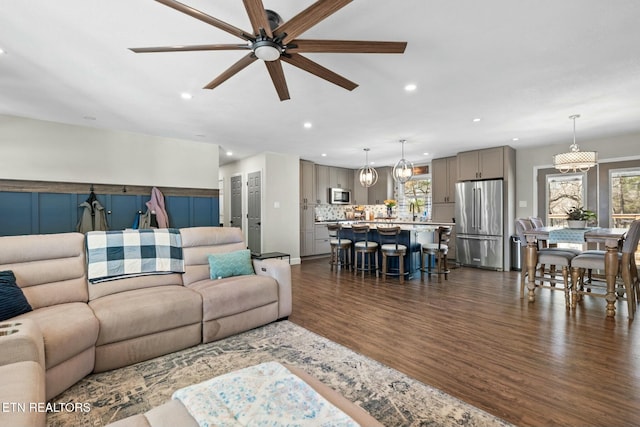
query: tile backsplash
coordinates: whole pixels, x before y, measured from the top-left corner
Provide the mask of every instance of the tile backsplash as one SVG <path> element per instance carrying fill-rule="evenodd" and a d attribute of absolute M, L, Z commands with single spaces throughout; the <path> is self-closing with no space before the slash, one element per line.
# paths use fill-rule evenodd
<path fill-rule="evenodd" d="M 322 204 L 320 205 L 316 205 L 315 210 L 315 217 L 317 221 L 338 220 L 347 219 L 347 211 L 353 211 L 353 206 L 345 205 Z M 373 211 L 375 217 L 379 217 L 386 216 L 387 208 L 383 205 L 364 205 L 366 211 Z"/>

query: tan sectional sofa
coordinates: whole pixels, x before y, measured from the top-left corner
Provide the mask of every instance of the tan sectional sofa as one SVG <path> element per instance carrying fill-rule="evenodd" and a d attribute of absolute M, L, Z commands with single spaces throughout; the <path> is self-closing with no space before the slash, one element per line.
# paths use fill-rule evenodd
<path fill-rule="evenodd" d="M 0 322 L 0 326 L 27 322 L 31 334 L 43 340 L 43 360 L 26 357 L 5 356 L 12 351 L 12 335 L 0 336 L 0 371 L 13 370 L 12 379 L 26 378 L 22 388 L 11 382 L 0 381 L 0 399 L 11 402 L 26 396 L 30 399 L 51 399 L 90 373 L 114 369 L 206 342 L 217 340 L 288 316 L 291 312 L 291 274 L 288 262 L 273 259 L 253 262 L 256 275 L 239 276 L 216 280 L 209 280 L 208 254 L 232 251 L 245 248 L 241 230 L 236 228 L 196 227 L 180 229 L 186 273 L 135 277 L 96 284 L 88 284 L 85 248 L 85 235 L 78 233 L 0 237 L 0 271 L 11 270 L 34 311 Z M 44 425 L 44 417 L 29 419 L 25 418 L 0 416 L 0 425 Z M 18 367 L 24 373 L 17 376 Z"/>

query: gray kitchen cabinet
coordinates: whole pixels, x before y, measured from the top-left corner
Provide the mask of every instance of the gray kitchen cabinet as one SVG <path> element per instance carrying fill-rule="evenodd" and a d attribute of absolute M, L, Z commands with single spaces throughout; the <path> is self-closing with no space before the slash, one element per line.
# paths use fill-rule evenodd
<path fill-rule="evenodd" d="M 457 180 L 458 173 L 457 170 L 457 156 L 437 159 L 432 160 L 432 203 L 455 203 L 455 184 Z"/>
<path fill-rule="evenodd" d="M 352 193 L 352 204 L 357 205 L 368 205 L 368 188 L 362 186 L 359 181 L 359 170 L 355 170 L 353 174 Z"/>
<path fill-rule="evenodd" d="M 353 177 L 353 170 L 345 168 L 337 167 L 329 167 L 329 188 L 335 188 L 352 189 Z"/>
<path fill-rule="evenodd" d="M 315 244 L 315 205 L 308 205 L 300 204 L 300 256 L 306 256 L 313 255 L 315 250 L 314 246 Z"/>
<path fill-rule="evenodd" d="M 315 168 L 316 197 L 316 204 L 325 204 L 329 203 L 328 197 L 329 193 L 329 188 L 331 187 L 330 176 L 330 167 L 323 165 L 317 165 L 316 163 Z"/>
<path fill-rule="evenodd" d="M 326 254 L 330 253 L 330 238 L 326 224 L 315 224 L 315 236 L 314 255 Z"/>
<path fill-rule="evenodd" d="M 504 178 L 504 151 L 505 147 L 496 147 L 494 148 L 457 153 L 458 181 L 485 179 Z"/>
<path fill-rule="evenodd" d="M 316 202 L 316 191 L 315 168 L 315 164 L 309 161 L 301 160 L 300 163 L 300 203 L 315 204 Z"/>
<path fill-rule="evenodd" d="M 368 188 L 368 204 L 372 205 L 377 204 L 383 204 L 385 199 L 393 199 L 393 187 L 395 183 L 391 175 L 392 171 L 391 167 L 376 168 L 378 175 L 378 182 L 373 186 Z"/>

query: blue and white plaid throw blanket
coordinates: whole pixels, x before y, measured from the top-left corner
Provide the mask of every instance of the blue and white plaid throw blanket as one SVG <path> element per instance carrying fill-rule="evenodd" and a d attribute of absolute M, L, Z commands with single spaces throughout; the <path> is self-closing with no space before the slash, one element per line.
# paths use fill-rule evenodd
<path fill-rule="evenodd" d="M 88 232 L 86 236 L 87 249 L 88 279 L 90 283 L 96 283 L 130 277 L 158 274 L 184 273 L 184 264 L 181 237 L 178 229 L 141 229 L 139 230 L 107 231 L 98 231 Z"/>

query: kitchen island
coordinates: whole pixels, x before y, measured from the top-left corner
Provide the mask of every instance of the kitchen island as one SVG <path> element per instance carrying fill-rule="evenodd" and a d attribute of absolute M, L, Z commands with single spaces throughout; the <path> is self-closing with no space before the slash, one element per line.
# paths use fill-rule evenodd
<path fill-rule="evenodd" d="M 351 230 L 352 225 L 356 224 L 361 225 L 369 225 L 370 229 L 368 239 L 375 242 L 380 242 L 380 238 L 377 231 L 377 227 L 390 227 L 399 226 L 401 230 L 397 243 L 407 246 L 407 254 L 404 260 L 404 269 L 409 275 L 410 279 L 414 273 L 419 272 L 421 260 L 421 243 L 433 241 L 433 232 L 440 226 L 447 226 L 454 227 L 455 223 L 431 222 L 407 221 L 383 218 L 371 221 L 349 220 L 327 221 L 322 221 L 316 222 L 316 226 L 327 226 L 325 225 L 338 223 L 342 224 L 341 237 L 354 241 L 354 236 Z M 398 269 L 398 258 L 389 258 L 389 265 L 391 269 Z M 378 251 L 379 265 L 381 265 L 381 255 Z M 353 266 L 354 256 L 352 250 L 351 262 Z M 329 249 L 328 243 L 329 239 L 327 233 L 327 249 Z"/>

